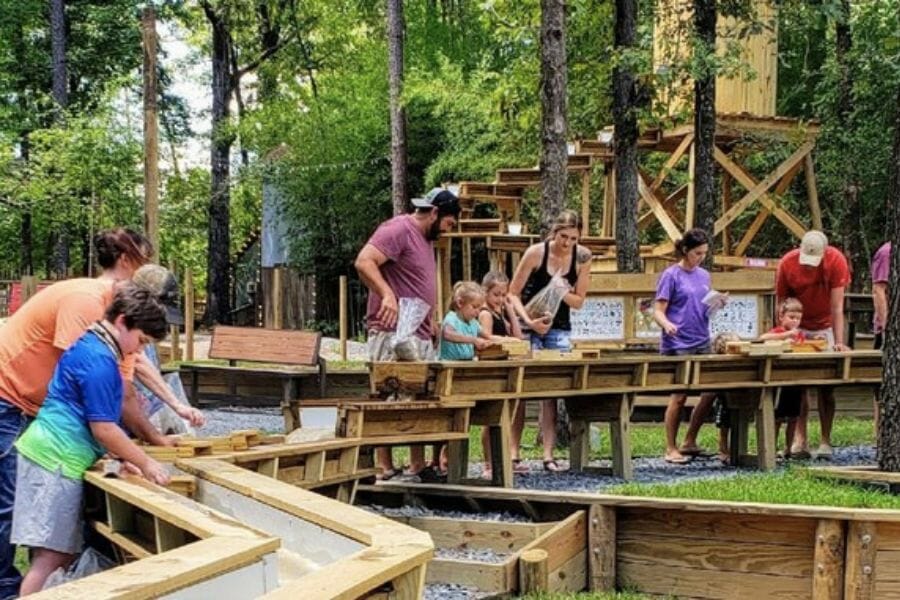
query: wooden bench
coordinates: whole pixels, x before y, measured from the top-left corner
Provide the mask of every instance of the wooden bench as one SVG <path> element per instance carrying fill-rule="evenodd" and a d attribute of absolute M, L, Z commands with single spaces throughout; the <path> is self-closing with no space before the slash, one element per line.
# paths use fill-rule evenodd
<path fill-rule="evenodd" d="M 217 326 L 213 330 L 209 358 L 227 360 L 230 365 L 182 365 L 182 371 L 190 374 L 191 399 L 196 403 L 198 396 L 198 377 L 201 372 L 217 371 L 222 372 L 226 380 L 226 395 L 237 396 L 238 378 L 259 376 L 274 377 L 280 381 L 282 389 L 281 406 L 286 422 L 292 425 L 285 430 L 290 431 L 300 426 L 299 407 L 294 401 L 300 397 L 300 388 L 304 380 L 317 375 L 319 386 L 319 397 L 326 396 L 326 363 L 319 355 L 321 336 L 319 332 L 296 330 L 281 330 L 247 327 Z M 257 367 L 237 366 L 237 361 L 268 363 Z"/>

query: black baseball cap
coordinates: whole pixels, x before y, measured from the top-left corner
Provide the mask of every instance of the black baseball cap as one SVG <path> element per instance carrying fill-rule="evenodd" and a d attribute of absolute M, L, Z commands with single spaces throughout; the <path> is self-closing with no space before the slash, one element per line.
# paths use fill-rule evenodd
<path fill-rule="evenodd" d="M 441 188 L 433 188 L 424 198 L 413 198 L 411 201 L 414 207 L 419 208 L 437 208 L 439 212 L 450 214 L 459 214 L 459 198 L 449 190 Z"/>

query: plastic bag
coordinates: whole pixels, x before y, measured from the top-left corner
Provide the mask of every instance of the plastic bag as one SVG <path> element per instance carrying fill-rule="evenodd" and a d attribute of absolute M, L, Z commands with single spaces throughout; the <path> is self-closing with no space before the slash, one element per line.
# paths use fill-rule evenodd
<path fill-rule="evenodd" d="M 552 319 L 555 316 L 564 297 L 571 289 L 570 284 L 558 273 L 553 275 L 547 285 L 535 294 L 524 307 L 526 312 L 531 319 L 539 319 L 545 317 Z"/>
<path fill-rule="evenodd" d="M 398 318 L 392 346 L 395 355 L 399 361 L 415 361 L 423 359 L 419 355 L 414 334 L 432 309 L 427 303 L 418 298 L 401 297 L 398 304 Z"/>
<path fill-rule="evenodd" d="M 61 567 L 52 572 L 48 577 L 42 589 L 47 589 L 101 572 L 116 566 L 117 564 L 90 546 L 86 548 L 66 571 Z"/>

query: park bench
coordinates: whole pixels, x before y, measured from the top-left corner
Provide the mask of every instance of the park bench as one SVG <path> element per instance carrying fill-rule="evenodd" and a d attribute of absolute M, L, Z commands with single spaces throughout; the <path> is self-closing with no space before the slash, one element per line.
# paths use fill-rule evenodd
<path fill-rule="evenodd" d="M 317 378 L 318 382 L 319 397 L 324 397 L 326 389 L 326 364 L 319 354 L 321 336 L 319 332 L 299 330 L 281 330 L 245 327 L 216 326 L 213 331 L 209 355 L 213 359 L 228 360 L 228 366 L 222 365 L 190 364 L 182 366 L 181 370 L 190 376 L 190 391 L 192 401 L 197 403 L 199 395 L 199 376 L 204 372 L 219 372 L 225 379 L 225 389 L 218 400 L 227 400 L 239 396 L 244 384 L 258 377 L 274 378 L 280 382 L 282 390 L 281 405 L 289 431 L 300 426 L 299 408 L 295 401 L 300 398 L 301 386 L 310 379 Z M 237 365 L 237 361 L 261 363 L 257 366 Z"/>

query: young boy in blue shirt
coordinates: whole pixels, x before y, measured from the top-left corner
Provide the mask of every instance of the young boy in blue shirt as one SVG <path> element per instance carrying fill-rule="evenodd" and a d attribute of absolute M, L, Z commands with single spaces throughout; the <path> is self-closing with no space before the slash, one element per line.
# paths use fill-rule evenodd
<path fill-rule="evenodd" d="M 13 543 L 32 548 L 31 567 L 22 582 L 20 592 L 22 596 L 41 590 L 49 574 L 60 567 L 66 567 L 82 549 L 82 513 L 83 473 L 108 452 L 137 468 L 146 479 L 164 485 L 169 478 L 165 469 L 130 440 L 120 426 L 123 392 L 119 363 L 125 355 L 139 351 L 144 344 L 163 339 L 166 333 L 166 308 L 148 291 L 128 282 L 119 288 L 102 321 L 96 323 L 61 357 L 48 388 L 48 394 L 38 415 L 16 443 L 18 451 L 16 494 L 11 539 Z"/>

